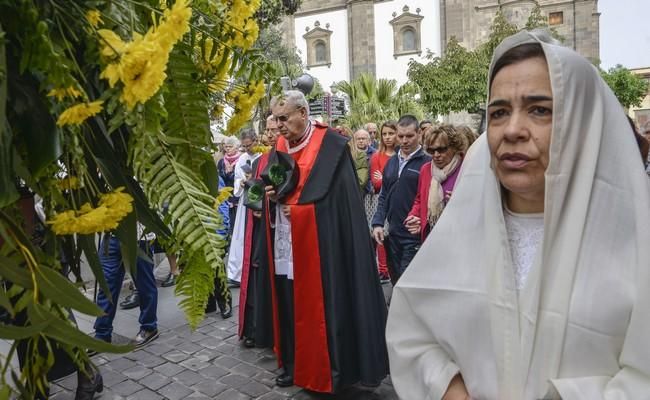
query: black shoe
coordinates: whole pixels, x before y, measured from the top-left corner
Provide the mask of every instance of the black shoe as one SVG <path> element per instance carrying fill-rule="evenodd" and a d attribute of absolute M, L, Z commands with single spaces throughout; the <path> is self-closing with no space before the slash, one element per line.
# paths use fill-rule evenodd
<path fill-rule="evenodd" d="M 131 344 L 135 345 L 136 349 L 144 346 L 159 337 L 159 333 L 157 329 L 149 331 L 141 329 L 134 339 L 132 340 Z"/>
<path fill-rule="evenodd" d="M 239 288 L 240 286 L 240 282 L 238 282 L 232 279 L 228 279 L 227 283 L 229 288 Z"/>
<path fill-rule="evenodd" d="M 246 337 L 243 342 L 244 347 L 249 348 L 254 348 L 255 346 L 255 340 L 252 338 Z"/>
<path fill-rule="evenodd" d="M 222 301 L 217 301 L 217 304 L 220 310 L 221 315 L 223 319 L 227 319 L 231 317 L 232 315 L 232 296 L 231 296 L 228 304 Z"/>
<path fill-rule="evenodd" d="M 390 283 L 390 277 L 387 275 L 380 275 L 380 282 L 381 284 L 385 284 Z"/>
<path fill-rule="evenodd" d="M 77 373 L 77 377 L 78 383 L 74 400 L 93 400 L 95 393 L 101 393 L 103 390 L 103 378 L 99 371 L 94 367 L 89 367 L 90 377 L 80 370 Z"/>
<path fill-rule="evenodd" d="M 126 310 L 135 308 L 139 306 L 139 296 L 137 292 L 134 292 L 130 294 L 119 304 L 121 308 Z"/>
<path fill-rule="evenodd" d="M 92 357 L 98 354 L 100 352 L 92 349 L 87 349 L 86 352 L 88 357 Z M 107 340 L 102 338 L 95 337 L 96 340 L 100 340 L 104 341 L 108 343 L 111 343 L 111 340 Z"/>
<path fill-rule="evenodd" d="M 276 385 L 280 387 L 286 387 L 293 386 L 293 376 L 286 373 L 284 373 L 276 377 Z"/>
<path fill-rule="evenodd" d="M 170 272 L 167 278 L 161 283 L 161 287 L 170 287 L 175 285 L 176 283 L 176 275 L 175 275 Z"/>
<path fill-rule="evenodd" d="M 212 301 L 211 303 L 210 300 L 206 306 L 205 310 L 205 314 L 214 312 L 218 309 L 217 308 L 216 302 Z"/>

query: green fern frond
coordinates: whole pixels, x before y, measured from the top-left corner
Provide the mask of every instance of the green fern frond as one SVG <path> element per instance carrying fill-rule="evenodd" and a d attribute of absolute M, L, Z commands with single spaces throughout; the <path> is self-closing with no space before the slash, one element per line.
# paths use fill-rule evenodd
<path fill-rule="evenodd" d="M 179 304 L 185 313 L 191 326 L 195 328 L 202 318 L 207 298 L 214 290 L 214 274 L 225 284 L 226 276 L 223 260 L 225 244 L 223 237 L 216 232 L 222 228 L 222 218 L 212 206 L 213 199 L 197 174 L 177 160 L 163 140 L 162 136 L 150 132 L 139 140 L 146 142 L 144 146 L 134 146 L 134 149 L 142 149 L 134 155 L 134 169 L 149 199 L 160 207 L 165 201 L 169 201 L 168 217 L 174 227 L 173 236 L 183 250 L 183 259 L 192 261 L 185 263 L 186 267 L 179 278 L 179 283 L 176 287 L 176 294 L 183 298 Z M 228 300 L 230 293 L 226 288 L 221 295 Z"/>
<path fill-rule="evenodd" d="M 211 287 L 214 282 L 214 274 L 212 274 L 212 266 L 206 263 L 204 259 L 198 255 L 201 253 L 193 253 L 196 255 L 190 259 L 180 260 L 184 266 L 183 272 L 178 278 L 176 283 L 175 292 L 183 297 L 178 304 L 185 312 L 188 320 L 192 326 L 196 326 L 202 320 L 207 303 L 207 298 L 203 295 L 212 291 Z"/>
<path fill-rule="evenodd" d="M 167 82 L 169 89 L 164 95 L 165 106 L 169 114 L 164 128 L 167 141 L 175 144 L 171 149 L 177 161 L 197 172 L 204 162 L 212 159 L 209 154 L 200 147 L 210 144 L 212 140 L 208 110 L 208 90 L 206 82 L 200 82 L 200 73 L 192 60 L 192 48 L 186 42 L 181 42 L 176 45 L 171 53 L 167 71 L 168 77 Z"/>

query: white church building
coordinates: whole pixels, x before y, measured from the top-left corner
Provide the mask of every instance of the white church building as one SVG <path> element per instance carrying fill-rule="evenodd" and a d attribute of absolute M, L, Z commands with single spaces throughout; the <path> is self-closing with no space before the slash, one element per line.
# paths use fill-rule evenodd
<path fill-rule="evenodd" d="M 549 22 L 565 39 L 565 43 L 590 59 L 598 59 L 599 14 L 597 10 L 597 0 L 302 0 L 301 6 L 293 16 L 285 18 L 281 27 L 287 45 L 298 50 L 308 73 L 317 78 L 326 92 L 333 83 L 344 80 L 349 81 L 363 72 L 369 72 L 379 78 L 395 79 L 400 85 L 406 82 L 409 60 L 427 63 L 426 55 L 430 52 L 439 56 L 450 36 L 454 36 L 466 47 L 473 48 L 485 39 L 495 14 L 500 9 L 509 21 L 523 26 L 533 7 L 538 3 Z"/>

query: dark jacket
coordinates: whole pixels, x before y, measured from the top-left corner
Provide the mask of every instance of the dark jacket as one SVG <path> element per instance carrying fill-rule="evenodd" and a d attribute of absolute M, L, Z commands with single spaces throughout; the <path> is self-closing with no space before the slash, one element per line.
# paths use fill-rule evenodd
<path fill-rule="evenodd" d="M 225 168 L 225 162 L 223 158 L 218 160 L 217 165 L 217 170 L 219 175 L 223 181 L 225 187 L 234 187 L 234 176 L 235 174 L 234 169 L 228 173 Z M 238 198 L 233 195 L 227 200 L 233 204 L 237 204 Z"/>
<path fill-rule="evenodd" d="M 381 189 L 376 212 L 372 220 L 372 226 L 384 226 L 384 222 L 387 218 L 389 225 L 389 234 L 393 236 L 419 239 L 417 235 L 410 234 L 404 225 L 404 221 L 408 215 L 410 211 L 417 193 L 420 170 L 423 165 L 432 159 L 420 148 L 407 162 L 403 168 L 401 176 L 398 176 L 399 170 L 399 152 L 390 158 L 384 169 Z"/>

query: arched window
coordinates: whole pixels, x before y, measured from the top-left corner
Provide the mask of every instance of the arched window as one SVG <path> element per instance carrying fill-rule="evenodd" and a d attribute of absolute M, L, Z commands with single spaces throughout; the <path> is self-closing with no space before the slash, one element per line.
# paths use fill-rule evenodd
<path fill-rule="evenodd" d="M 410 13 L 408 5 L 402 8 L 402 14 L 393 13 L 394 18 L 390 22 L 393 29 L 393 48 L 395 60 L 401 56 L 406 56 L 416 54 L 421 55 L 421 23 L 424 17 L 420 13 L 420 8 L 416 9 L 417 14 Z"/>
<path fill-rule="evenodd" d="M 411 28 L 409 27 L 402 30 L 401 34 L 402 38 L 402 51 L 413 51 L 417 50 L 416 37 L 416 32 Z"/>
<path fill-rule="evenodd" d="M 328 62 L 327 55 L 327 47 L 325 43 L 320 40 L 315 43 L 314 47 L 315 57 L 315 62 L 318 63 L 326 63 Z"/>
<path fill-rule="evenodd" d="M 309 27 L 305 28 L 308 30 L 303 36 L 306 42 L 307 51 L 306 64 L 306 68 L 308 69 L 312 67 L 325 67 L 329 68 L 331 65 L 331 36 L 333 32 L 329 30 L 330 24 L 328 23 L 325 24 L 326 29 L 321 28 L 319 21 L 315 21 L 313 29 L 309 30 Z"/>

